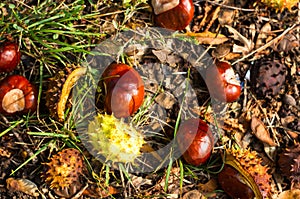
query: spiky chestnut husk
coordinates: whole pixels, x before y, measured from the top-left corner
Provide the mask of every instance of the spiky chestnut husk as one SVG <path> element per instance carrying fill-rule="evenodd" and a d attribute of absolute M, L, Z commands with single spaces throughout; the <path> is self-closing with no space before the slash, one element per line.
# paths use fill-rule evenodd
<path fill-rule="evenodd" d="M 60 99 L 62 91 L 62 88 L 66 80 L 69 75 L 75 68 L 73 65 L 69 65 L 63 70 L 61 70 L 56 73 L 53 77 L 49 78 L 48 85 L 46 93 L 46 104 L 45 104 L 48 109 L 50 113 L 50 116 L 55 119 L 58 119 L 57 109 L 58 103 Z"/>
<path fill-rule="evenodd" d="M 89 123 L 88 128 L 88 139 L 92 146 L 95 151 L 99 154 L 105 157 L 106 161 L 128 163 L 134 163 L 135 159 L 139 157 L 141 154 L 140 150 L 145 142 L 142 134 L 136 130 L 133 126 L 127 124 L 122 120 L 116 119 L 113 115 L 99 114 L 94 118 L 94 120 Z"/>
<path fill-rule="evenodd" d="M 59 71 L 55 77 L 51 79 L 50 78 L 49 88 L 46 94 L 46 104 L 49 108 L 50 112 L 50 115 L 56 119 L 63 121 L 65 118 L 65 112 L 66 106 L 67 106 L 71 107 L 71 103 L 68 103 L 70 98 L 71 89 L 72 89 L 74 85 L 80 77 L 86 74 L 86 68 L 84 67 L 77 67 L 77 68 L 73 65 L 68 65 L 64 71 Z"/>
<path fill-rule="evenodd" d="M 267 198 L 270 196 L 271 188 L 270 182 L 271 176 L 271 175 L 267 173 L 268 167 L 266 166 L 262 166 L 262 159 L 258 157 L 256 152 L 255 151 L 245 150 L 228 149 L 226 153 L 226 157 L 225 164 L 227 164 L 236 168 L 238 167 L 246 171 L 244 178 L 246 176 L 253 178 L 249 180 L 251 185 L 251 180 L 253 179 L 255 183 L 258 188 L 260 193 L 263 198 Z M 255 186 L 251 188 L 255 189 Z M 256 192 L 256 189 L 252 191 Z"/>
<path fill-rule="evenodd" d="M 45 177 L 45 181 L 50 185 L 50 188 L 59 189 L 69 188 L 71 184 L 78 182 L 79 178 L 83 171 L 83 167 L 84 165 L 82 156 L 78 150 L 76 149 L 71 148 L 67 148 L 52 156 L 51 161 L 45 164 L 47 168 L 47 170 L 44 177 Z"/>
<path fill-rule="evenodd" d="M 289 11 L 290 10 L 295 6 L 296 6 L 299 0 L 260 0 L 260 2 L 261 2 L 267 6 L 273 8 L 277 11 L 283 11 L 286 7 Z"/>
<path fill-rule="evenodd" d="M 299 189 L 300 187 L 300 144 L 298 144 L 294 146 L 286 149 L 286 150 L 279 154 L 279 158 L 278 163 L 280 170 L 283 176 L 288 177 L 291 182 L 291 188 L 294 189 Z"/>

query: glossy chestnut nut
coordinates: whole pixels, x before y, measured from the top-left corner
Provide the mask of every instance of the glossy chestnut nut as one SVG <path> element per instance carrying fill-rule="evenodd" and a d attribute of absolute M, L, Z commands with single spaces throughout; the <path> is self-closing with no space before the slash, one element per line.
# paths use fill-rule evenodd
<path fill-rule="evenodd" d="M 252 189 L 244 182 L 243 181 L 243 176 L 236 170 L 232 167 L 227 165 L 224 165 L 224 167 L 222 171 L 218 174 L 218 181 L 222 188 L 227 194 L 233 198 L 246 199 L 254 198 L 256 196 L 255 195 Z"/>
<path fill-rule="evenodd" d="M 144 98 L 144 85 L 142 80 L 138 72 L 133 68 L 125 64 L 119 63 L 113 63 L 107 67 L 102 76 L 104 84 L 106 89 L 105 100 L 105 109 L 108 114 L 113 113 L 115 117 L 119 118 L 122 117 L 126 117 L 130 116 L 137 111 L 143 102 Z"/>
<path fill-rule="evenodd" d="M 4 78 L 0 83 L 0 113 L 9 115 L 17 113 L 28 113 L 29 111 L 33 112 L 36 110 L 37 106 L 37 91 L 35 87 L 24 77 L 19 75 L 14 75 Z"/>
<path fill-rule="evenodd" d="M 192 20 L 194 16 L 194 8 L 193 1 L 191 0 L 152 0 L 151 4 L 152 4 L 153 9 L 154 13 L 154 19 L 155 25 L 165 28 L 173 30 L 182 30 L 188 25 L 189 25 Z"/>
<path fill-rule="evenodd" d="M 223 102 L 232 102 L 236 100 L 240 97 L 241 91 L 241 86 L 239 80 L 236 78 L 235 73 L 233 69 L 229 63 L 225 62 L 218 62 L 215 67 L 209 67 L 206 72 L 206 76 L 205 81 L 209 90 L 211 96 L 216 99 Z"/>
<path fill-rule="evenodd" d="M 21 54 L 19 50 L 18 45 L 14 43 L 6 42 L 0 48 L 0 72 L 10 72 L 14 70 L 19 63 L 20 62 Z"/>
<path fill-rule="evenodd" d="M 198 166 L 206 162 L 209 157 L 210 157 L 212 149 L 213 149 L 214 141 L 212 133 L 207 123 L 198 118 L 191 118 L 181 123 L 179 129 L 177 133 L 177 141 L 180 151 L 183 155 L 183 157 L 187 163 L 192 164 L 190 165 Z"/>

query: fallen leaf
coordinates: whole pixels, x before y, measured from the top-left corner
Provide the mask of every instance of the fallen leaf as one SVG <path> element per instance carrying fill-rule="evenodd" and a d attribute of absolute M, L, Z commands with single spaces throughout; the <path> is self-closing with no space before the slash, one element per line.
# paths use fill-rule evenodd
<path fill-rule="evenodd" d="M 201 183 L 198 184 L 198 187 L 201 192 L 212 192 L 216 190 L 218 186 L 217 180 L 215 179 L 210 179 L 209 181 L 203 184 Z"/>
<path fill-rule="evenodd" d="M 266 43 L 265 40 L 266 39 L 267 39 L 271 31 L 271 27 L 270 23 L 266 23 L 261 29 L 259 34 L 258 34 L 256 42 L 255 47 L 258 48 L 262 46 Z"/>
<path fill-rule="evenodd" d="M 6 181 L 7 185 L 7 189 L 12 192 L 14 192 L 19 191 L 32 196 L 37 197 L 39 196 L 39 191 L 36 184 L 32 182 L 31 181 L 26 179 L 22 179 L 8 178 Z"/>
<path fill-rule="evenodd" d="M 244 44 L 244 46 L 240 46 L 235 44 L 233 46 L 233 53 L 241 53 L 246 54 L 251 51 L 254 47 L 254 43 L 253 42 L 242 35 L 235 29 L 233 27 L 226 25 L 225 26 L 228 30 L 230 32 L 233 34 L 233 39 L 237 40 Z"/>
<path fill-rule="evenodd" d="M 263 142 L 269 144 L 271 146 L 277 146 L 277 144 L 271 138 L 269 133 L 265 127 L 263 122 L 257 118 L 256 117 L 252 117 L 251 122 L 251 127 L 252 131 L 257 138 Z"/>
<path fill-rule="evenodd" d="M 146 178 L 140 177 L 142 176 L 137 176 L 132 174 L 128 174 L 130 175 L 130 178 L 132 182 L 132 185 L 136 188 L 134 189 L 139 189 L 142 187 L 140 186 L 147 185 L 152 185 L 152 180 Z"/>
<path fill-rule="evenodd" d="M 207 31 L 205 32 L 197 33 L 187 32 L 185 36 L 195 37 L 195 39 L 200 43 L 198 44 L 203 44 L 218 45 L 223 43 L 227 41 L 228 41 L 228 39 L 225 35 L 214 33 Z"/>

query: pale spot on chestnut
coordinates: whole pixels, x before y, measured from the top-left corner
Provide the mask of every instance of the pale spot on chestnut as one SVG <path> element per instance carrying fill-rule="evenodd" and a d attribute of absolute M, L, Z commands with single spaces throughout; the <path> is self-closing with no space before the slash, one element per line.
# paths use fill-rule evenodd
<path fill-rule="evenodd" d="M 152 0 L 151 3 L 152 4 L 154 13 L 157 15 L 170 10 L 174 8 L 178 5 L 179 5 L 180 0 Z"/>
<path fill-rule="evenodd" d="M 3 109 L 8 113 L 13 113 L 24 110 L 25 106 L 25 99 L 23 91 L 19 89 L 13 89 L 11 90 L 5 94 L 4 98 L 3 96 L 2 105 Z"/>
<path fill-rule="evenodd" d="M 224 74 L 223 75 L 224 78 L 227 83 L 240 86 L 240 82 L 237 78 L 233 69 L 231 68 L 227 68 L 229 69 L 226 69 Z"/>

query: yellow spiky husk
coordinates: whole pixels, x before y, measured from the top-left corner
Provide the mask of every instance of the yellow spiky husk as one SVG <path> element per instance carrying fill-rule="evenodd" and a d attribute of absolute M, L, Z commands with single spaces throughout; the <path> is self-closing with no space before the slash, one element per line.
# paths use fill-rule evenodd
<path fill-rule="evenodd" d="M 50 186 L 50 188 L 64 189 L 66 187 L 68 188 L 70 185 L 78 181 L 79 177 L 82 173 L 83 169 L 83 159 L 79 151 L 75 149 L 71 148 L 67 148 L 52 156 L 51 161 L 44 164 L 47 166 L 47 170 L 45 176 L 45 180 Z"/>
<path fill-rule="evenodd" d="M 269 7 L 281 12 L 282 11 L 286 8 L 291 11 L 291 9 L 295 6 L 296 6 L 299 1 L 300 0 L 260 0 L 262 3 Z"/>
<path fill-rule="evenodd" d="M 89 123 L 88 128 L 88 139 L 92 146 L 94 151 L 95 149 L 99 155 L 100 154 L 106 158 L 106 161 L 118 162 L 127 163 L 134 163 L 134 160 L 140 156 L 141 154 L 140 150 L 145 142 L 142 134 L 135 129 L 135 128 L 116 118 L 113 115 L 99 114 L 94 118 L 94 120 Z"/>
<path fill-rule="evenodd" d="M 238 149 L 228 149 L 227 152 L 228 155 L 232 155 L 242 167 L 244 170 L 248 172 L 255 182 L 256 183 L 263 198 L 268 198 L 270 194 L 271 190 L 270 179 L 271 179 L 271 175 L 267 173 L 268 169 L 268 167 L 261 164 L 262 163 L 262 159 L 258 157 L 256 152 L 254 151 Z"/>

